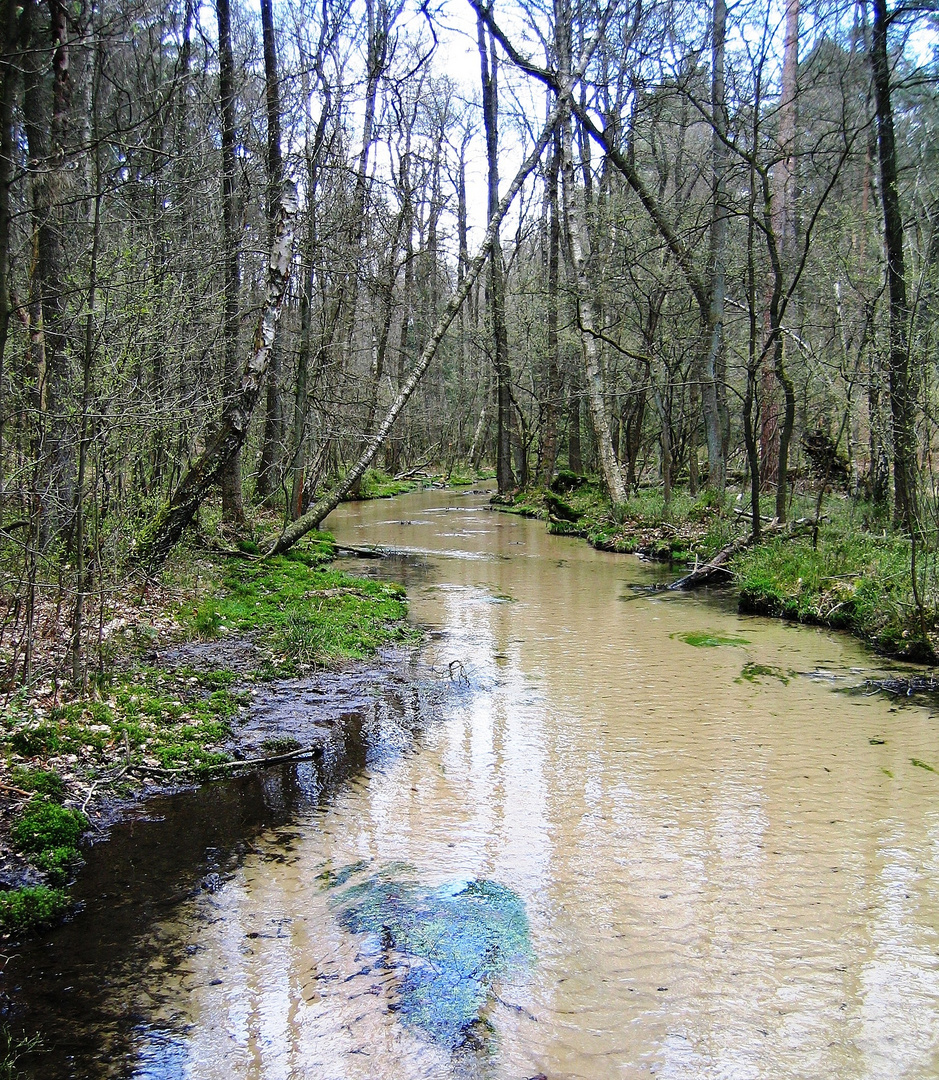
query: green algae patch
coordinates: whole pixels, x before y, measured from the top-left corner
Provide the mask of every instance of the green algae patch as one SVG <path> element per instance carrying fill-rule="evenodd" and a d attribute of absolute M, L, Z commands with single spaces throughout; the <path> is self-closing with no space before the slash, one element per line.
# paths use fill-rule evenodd
<path fill-rule="evenodd" d="M 917 767 L 933 773 L 937 772 L 936 768 L 921 759 L 915 758 L 911 758 L 911 764 Z"/>
<path fill-rule="evenodd" d="M 366 953 L 373 951 L 377 962 L 395 972 L 395 998 L 390 1005 L 404 1024 L 418 1029 L 437 1044 L 452 1048 L 484 1045 L 491 1028 L 485 1014 L 498 978 L 529 963 L 531 956 L 528 921 L 523 900 L 508 887 L 490 880 L 462 880 L 431 888 L 416 881 L 409 869 L 397 864 L 350 886 L 330 900 L 339 923 L 349 933 L 367 936 Z M 325 881 L 327 888 L 335 889 L 349 882 L 361 869 L 360 864 Z"/>
<path fill-rule="evenodd" d="M 702 631 L 688 631 L 672 633 L 669 638 L 680 640 L 694 647 L 734 647 L 750 645 L 749 639 L 721 634 L 716 632 Z"/>
<path fill-rule="evenodd" d="M 739 675 L 733 682 L 740 684 L 744 682 L 759 683 L 766 678 L 774 679 L 786 686 L 795 673 L 790 669 L 785 671 L 775 666 L 749 662 L 744 664 Z"/>

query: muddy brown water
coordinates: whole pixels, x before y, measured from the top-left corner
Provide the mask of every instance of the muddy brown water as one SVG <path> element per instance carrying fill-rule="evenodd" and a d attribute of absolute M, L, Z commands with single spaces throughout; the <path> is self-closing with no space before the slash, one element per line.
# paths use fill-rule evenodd
<path fill-rule="evenodd" d="M 342 542 L 392 545 L 401 556 L 354 566 L 407 584 L 413 618 L 432 629 L 414 672 L 422 691 L 360 706 L 322 763 L 308 763 L 154 802 L 107 845 L 94 846 L 76 888 L 85 908 L 73 922 L 35 943 L 5 965 L 11 1023 L 42 1026 L 46 1052 L 26 1061 L 33 1077 L 224 1078 L 380 1080 L 457 1077 L 516 1080 L 543 1074 L 552 1080 L 936 1077 L 939 1073 L 939 773 L 939 727 L 928 705 L 843 692 L 886 670 L 861 644 L 839 634 L 739 615 L 719 596 L 644 593 L 663 571 L 547 534 L 542 524 L 490 512 L 481 497 L 431 492 L 343 507 L 328 522 Z M 429 888 L 481 878 L 507 886 L 525 902 L 531 955 L 490 986 L 484 1046 L 445 1047 L 405 1021 L 395 1003 L 401 974 L 376 960 L 374 943 L 342 927 L 323 877 L 355 862 L 376 873 L 399 864 Z"/>

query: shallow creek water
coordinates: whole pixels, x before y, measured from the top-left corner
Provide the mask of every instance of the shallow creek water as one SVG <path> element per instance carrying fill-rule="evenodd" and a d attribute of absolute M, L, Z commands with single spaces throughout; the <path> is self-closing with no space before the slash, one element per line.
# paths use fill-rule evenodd
<path fill-rule="evenodd" d="M 546 533 L 543 524 L 491 512 L 479 496 L 430 492 L 344 507 L 328 521 L 341 542 L 389 544 L 407 556 L 354 567 L 401 580 L 409 587 L 412 617 L 432 629 L 416 671 L 426 690 L 413 700 L 357 706 L 355 730 L 333 748 L 325 766 L 307 764 L 165 800 L 91 853 L 78 888 L 87 906 L 78 919 L 9 962 L 7 977 L 20 980 L 20 1008 L 57 1026 L 34 1076 L 387 1080 L 454 1077 L 520 1080 L 543 1073 L 550 1080 L 936 1077 L 939 1064 L 939 774 L 939 727 L 926 706 L 843 692 L 883 670 L 880 661 L 847 636 L 739 615 L 719 596 L 642 593 L 663 571 Z M 355 863 L 352 883 L 384 874 L 449 899 L 471 882 L 496 882 L 524 902 L 529 947 L 485 986 L 482 1034 L 455 1048 L 407 1019 L 401 965 L 388 941 L 342 922 L 335 876 Z"/>

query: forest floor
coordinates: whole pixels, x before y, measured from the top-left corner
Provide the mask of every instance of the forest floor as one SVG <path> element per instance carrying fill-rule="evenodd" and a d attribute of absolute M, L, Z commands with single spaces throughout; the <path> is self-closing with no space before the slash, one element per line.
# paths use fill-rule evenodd
<path fill-rule="evenodd" d="M 549 490 L 528 489 L 493 501 L 498 509 L 544 519 L 550 532 L 582 537 L 601 550 L 630 553 L 683 566 L 707 565 L 725 547 L 738 541 L 740 549 L 727 563 L 727 586 L 736 590 L 741 610 L 846 630 L 888 657 L 935 665 L 939 651 L 939 546 L 913 545 L 908 537 L 893 532 L 881 508 L 829 493 L 820 501 L 816 491 L 794 496 L 787 528 L 773 527 L 771 499 L 762 510 L 767 534 L 760 543 L 751 545 L 748 495 L 729 493 L 724 500 L 707 491 L 696 497 L 676 490 L 666 508 L 661 489 L 642 491 L 614 512 L 596 483 L 563 471 Z"/>
<path fill-rule="evenodd" d="M 142 797 L 295 758 L 319 756 L 334 727 L 353 705 L 401 681 L 401 648 L 420 639 L 420 632 L 407 623 L 404 590 L 396 585 L 349 576 L 331 565 L 336 548 L 327 534 L 315 534 L 284 556 L 262 560 L 247 553 L 221 555 L 194 548 L 179 549 L 157 580 L 99 597 L 85 661 L 88 685 L 77 694 L 66 679 L 69 608 L 52 589 L 41 592 L 33 618 L 31 683 L 6 695 L 0 713 L 0 933 L 9 940 L 55 920 L 69 907 L 68 885 L 80 864 L 79 840 L 100 837 Z M 20 643 L 11 635 L 0 639 L 0 663 L 9 671 Z M 290 705 L 302 696 L 303 709 Z"/>

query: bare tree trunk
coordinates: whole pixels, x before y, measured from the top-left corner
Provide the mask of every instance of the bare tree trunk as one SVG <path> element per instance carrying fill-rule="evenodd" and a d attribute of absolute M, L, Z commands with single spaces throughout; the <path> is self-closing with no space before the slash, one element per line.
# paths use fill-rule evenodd
<path fill-rule="evenodd" d="M 504 268 L 500 236 L 496 231 L 489 263 L 489 275 L 486 292 L 491 324 L 496 382 L 497 428 L 497 481 L 499 493 L 503 494 L 515 487 L 515 479 L 512 469 L 512 429 L 511 376 L 508 354 L 508 340 L 505 316 L 505 291 Z M 478 18 L 477 23 L 488 168 L 488 215 L 492 218 L 499 203 L 497 61 L 494 41 L 487 32 L 482 20 Z"/>
<path fill-rule="evenodd" d="M 252 350 L 244 367 L 237 392 L 229 398 L 220 423 L 205 449 L 192 464 L 167 503 L 143 531 L 137 548 L 136 562 L 153 569 L 162 562 L 190 523 L 221 471 L 243 445 L 267 368 L 276 327 L 286 292 L 292 260 L 294 227 L 297 210 L 297 196 L 293 185 L 287 185 L 284 190 L 268 267 L 266 294 L 254 335 Z"/>
<path fill-rule="evenodd" d="M 884 226 L 884 241 L 887 258 L 890 326 L 890 348 L 888 365 L 894 453 L 894 517 L 896 525 L 912 533 L 917 520 L 916 473 L 916 445 L 914 425 L 914 397 L 911 383 L 908 332 L 910 314 L 906 289 L 903 224 L 899 198 L 897 159 L 893 118 L 887 40 L 888 17 L 885 0 L 873 0 L 874 15 L 871 56 L 874 80 Z"/>
<path fill-rule="evenodd" d="M 724 344 L 723 335 L 727 248 L 728 217 L 726 179 L 728 150 L 725 141 L 727 130 L 727 114 L 725 98 L 725 72 L 724 55 L 727 11 L 725 0 L 713 0 L 712 23 L 712 149 L 712 197 L 709 254 L 709 279 L 708 341 L 701 383 L 701 392 L 709 458 L 708 486 L 722 492 L 726 485 L 726 457 L 723 449 L 725 442 L 722 418 L 722 404 L 725 412 L 723 384 L 720 374 Z"/>
<path fill-rule="evenodd" d="M 221 411 L 224 418 L 238 390 L 238 340 L 240 285 L 240 242 L 236 211 L 235 106 L 234 72 L 231 37 L 229 0 L 216 0 L 219 41 L 219 89 L 222 120 L 221 140 L 224 267 L 224 321 L 223 325 L 225 402 Z M 244 522 L 240 443 L 235 452 L 225 458 L 219 473 L 222 494 L 224 521 L 240 524 Z"/>
<path fill-rule="evenodd" d="M 31 366 L 33 371 L 37 464 L 37 490 L 40 545 L 44 545 L 53 531 L 62 527 L 73 503 L 74 467 L 72 438 L 66 412 L 70 372 L 66 336 L 66 266 L 63 204 L 66 121 L 71 97 L 66 11 L 59 0 L 49 0 L 52 53 L 52 88 L 51 121 L 47 122 L 44 86 L 47 78 L 43 62 L 49 51 L 35 23 L 36 0 L 25 0 L 21 24 L 26 40 L 23 117 L 28 146 L 35 259 L 32 277 L 30 303 Z"/>
<path fill-rule="evenodd" d="M 588 274 L 589 242 L 581 195 L 575 188 L 572 127 L 569 109 L 564 108 L 560 122 L 561 148 L 561 190 L 565 251 L 570 261 L 572 278 L 576 287 L 575 301 L 580 325 L 588 408 L 596 443 L 600 468 L 607 493 L 615 507 L 627 502 L 627 493 L 613 447 L 606 407 L 606 394 L 600 362 L 593 289 Z M 559 66 L 565 80 L 570 80 L 570 8 L 562 1 L 556 5 L 556 29 Z M 572 84 L 568 81 L 568 96 Z"/>
<path fill-rule="evenodd" d="M 799 0 L 789 0 L 786 12 L 786 27 L 779 121 L 780 160 L 774 171 L 772 229 L 778 250 L 778 266 L 773 267 L 774 280 L 773 295 L 770 306 L 773 340 L 773 374 L 783 390 L 784 402 L 782 425 L 779 430 L 776 476 L 776 518 L 781 522 L 786 521 L 788 496 L 788 460 L 795 419 L 795 391 L 786 363 L 786 341 L 779 324 L 783 275 L 792 272 L 795 253 L 795 233 L 797 93 L 799 31 Z"/>
<path fill-rule="evenodd" d="M 543 487 L 549 486 L 554 473 L 558 451 L 558 414 L 561 394 L 560 351 L 558 328 L 559 305 L 560 237 L 559 193 L 560 147 L 555 137 L 547 177 L 548 225 L 546 298 L 547 302 L 546 327 L 547 369 L 542 380 L 542 400 L 540 404 L 540 419 L 541 437 L 537 470 L 538 484 Z"/>
<path fill-rule="evenodd" d="M 6 372 L 5 358 L 11 312 L 10 293 L 11 188 L 14 174 L 13 167 L 14 143 L 13 112 L 21 62 L 18 53 L 18 0 L 5 0 L 0 7 L 0 25 L 4 42 L 0 56 L 0 493 L 3 493 L 5 473 L 3 458 L 4 429 L 7 405 L 5 392 Z"/>
<path fill-rule="evenodd" d="M 280 193 L 283 182 L 283 164 L 281 148 L 280 93 L 272 8 L 272 0 L 260 0 L 265 78 L 265 94 L 267 118 L 267 194 L 268 244 L 272 244 L 276 224 Z M 267 377 L 266 414 L 263 434 L 261 458 L 257 483 L 257 494 L 264 499 L 270 498 L 279 487 L 283 453 L 284 417 L 282 378 L 282 350 L 280 336 L 275 331 Z"/>

